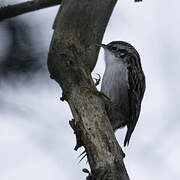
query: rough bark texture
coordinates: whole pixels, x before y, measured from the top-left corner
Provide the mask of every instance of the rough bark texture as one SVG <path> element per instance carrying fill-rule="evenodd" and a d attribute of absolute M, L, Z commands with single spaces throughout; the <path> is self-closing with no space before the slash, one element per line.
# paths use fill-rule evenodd
<path fill-rule="evenodd" d="M 62 100 L 66 100 L 69 104 L 73 114 L 74 118 L 70 123 L 76 134 L 77 140 L 77 144 L 75 149 L 83 145 L 86 151 L 89 164 L 91 168 L 91 172 L 87 179 L 90 180 L 111 180 L 129 180 L 123 161 L 124 154 L 115 137 L 105 110 L 105 103 L 107 100 L 103 95 L 97 91 L 91 77 L 91 72 L 95 66 L 99 50 L 99 49 L 95 44 L 101 42 L 105 29 L 117 0 L 102 0 L 104 1 L 96 0 L 64 0 L 57 15 L 54 26 L 54 34 L 51 42 L 48 60 L 48 66 L 51 78 L 57 80 L 63 91 Z"/>
<path fill-rule="evenodd" d="M 5 19 L 13 17 L 26 13 L 37 10 L 44 8 L 50 7 L 53 6 L 60 4 L 62 0 L 32 0 L 34 1 L 30 1 L 17 4 L 13 5 L 9 5 L 5 7 L 1 7 L 0 10 L 0 21 L 4 20 Z"/>

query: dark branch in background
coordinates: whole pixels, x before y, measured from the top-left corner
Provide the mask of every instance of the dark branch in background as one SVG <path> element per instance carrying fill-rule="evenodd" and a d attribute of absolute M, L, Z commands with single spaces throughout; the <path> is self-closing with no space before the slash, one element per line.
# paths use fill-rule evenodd
<path fill-rule="evenodd" d="M 38 0 L 34 1 L 30 1 L 17 4 L 13 5 L 9 5 L 5 7 L 1 7 L 0 10 L 0 21 L 4 20 L 5 19 L 13 17 L 26 13 L 37 10 L 53 6 L 57 5 L 61 3 L 61 0 Z"/>
<path fill-rule="evenodd" d="M 44 61 L 41 60 L 45 58 L 45 57 L 42 51 L 44 50 L 39 51 L 36 44 L 34 40 L 36 36 L 31 30 L 29 26 L 29 22 L 26 18 L 26 20 L 22 19 L 9 19 L 2 24 L 2 28 L 5 30 L 6 34 L 7 34 L 6 39 L 9 43 L 8 42 L 9 46 L 5 46 L 4 52 L 5 51 L 3 56 L 1 56 L 0 61 L 0 82 L 3 78 L 3 80 L 11 82 L 21 77 L 24 79 L 28 80 L 33 78 L 33 75 L 39 72 L 44 72 L 47 70 Z"/>
<path fill-rule="evenodd" d="M 19 15 L 37 10 L 54 6 L 60 4 L 62 0 L 37 0 L 35 1 L 30 1 L 17 4 L 13 5 L 9 5 L 5 7 L 1 7 L 0 10 L 0 21 L 1 21 L 8 18 L 15 17 Z M 140 2 L 143 0 L 133 0 L 136 2 Z"/>

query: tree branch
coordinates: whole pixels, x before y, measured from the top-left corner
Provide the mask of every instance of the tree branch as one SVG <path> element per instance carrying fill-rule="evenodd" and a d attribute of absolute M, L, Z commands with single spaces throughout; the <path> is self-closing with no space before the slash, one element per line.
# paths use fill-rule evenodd
<path fill-rule="evenodd" d="M 60 4 L 62 0 L 32 0 L 34 1 L 30 1 L 17 4 L 13 5 L 9 5 L 5 7 L 1 7 L 0 10 L 0 21 L 4 20 L 5 19 L 13 17 L 26 13 L 37 10 L 44 8 L 50 7 L 53 6 Z"/>
<path fill-rule="evenodd" d="M 91 172 L 87 179 L 90 180 L 129 180 L 123 161 L 124 154 L 115 137 L 105 109 L 106 100 L 102 94 L 96 90 L 96 88 L 91 77 L 91 72 L 96 64 L 99 48 L 95 45 L 101 42 L 103 37 L 104 32 L 112 12 L 117 0 L 71 0 L 63 1 L 55 20 L 53 37 L 51 43 L 48 58 L 48 68 L 50 73 L 50 77 L 56 80 L 63 90 L 62 100 L 66 100 L 69 104 L 74 118 L 70 123 L 76 134 L 77 142 L 75 149 L 83 145 L 86 151 L 89 164 L 91 168 Z"/>

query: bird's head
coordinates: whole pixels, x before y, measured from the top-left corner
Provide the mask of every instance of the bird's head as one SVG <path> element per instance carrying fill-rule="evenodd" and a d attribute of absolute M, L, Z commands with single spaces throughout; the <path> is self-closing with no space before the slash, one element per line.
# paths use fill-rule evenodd
<path fill-rule="evenodd" d="M 111 61 L 111 60 L 113 61 L 127 63 L 126 61 L 130 58 L 129 57 L 137 56 L 135 57 L 138 59 L 139 59 L 139 55 L 135 48 L 130 44 L 126 42 L 122 41 L 113 41 L 108 44 L 99 44 L 98 46 L 102 47 L 105 51 L 105 59 L 106 61 Z M 110 62 L 106 62 L 108 63 Z"/>

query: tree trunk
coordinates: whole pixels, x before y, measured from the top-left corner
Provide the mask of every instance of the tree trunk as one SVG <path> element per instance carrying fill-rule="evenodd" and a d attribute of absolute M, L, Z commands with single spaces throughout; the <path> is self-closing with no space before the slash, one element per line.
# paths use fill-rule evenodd
<path fill-rule="evenodd" d="M 50 47 L 48 59 L 48 66 L 51 78 L 56 80 L 63 90 L 62 100 L 66 100 L 69 104 L 73 114 L 74 118 L 70 123 L 76 134 L 77 141 L 76 150 L 83 145 L 86 151 L 89 164 L 90 164 L 91 172 L 87 179 L 92 180 L 101 180 L 99 179 L 108 180 L 129 180 L 123 161 L 124 154 L 115 137 L 105 110 L 105 106 L 107 99 L 103 94 L 97 91 L 95 86 L 91 77 L 91 72 L 96 64 L 99 48 L 96 44 L 101 42 L 105 29 L 117 0 L 63 0 L 54 24 L 54 32 Z"/>

